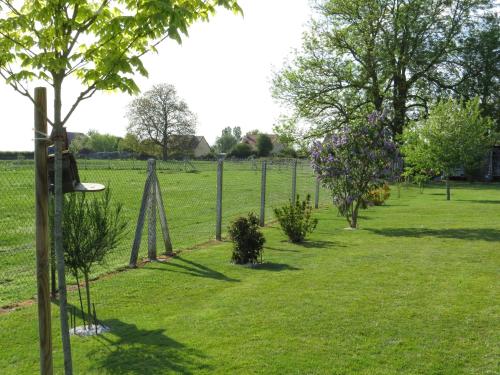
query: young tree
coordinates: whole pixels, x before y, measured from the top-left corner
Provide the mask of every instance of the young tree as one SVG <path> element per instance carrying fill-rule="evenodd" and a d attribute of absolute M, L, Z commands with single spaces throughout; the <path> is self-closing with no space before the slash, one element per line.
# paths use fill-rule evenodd
<path fill-rule="evenodd" d="M 172 142 L 173 136 L 181 136 L 194 135 L 196 126 L 196 117 L 189 109 L 186 103 L 178 97 L 174 86 L 166 84 L 161 84 L 154 86 L 140 97 L 133 100 L 129 107 L 127 115 L 129 122 L 128 131 L 136 135 L 140 141 L 148 140 L 161 147 L 163 160 L 167 160 L 168 150 Z"/>
<path fill-rule="evenodd" d="M 427 120 L 416 122 L 409 126 L 403 134 L 404 143 L 402 149 L 407 164 L 433 170 L 443 175 L 446 180 L 447 200 L 450 200 L 450 191 L 449 178 L 454 170 L 461 167 L 471 169 L 479 165 L 493 145 L 496 137 L 493 131 L 493 123 L 491 119 L 482 117 L 480 108 L 479 97 L 466 102 L 453 100 L 441 101 L 432 108 Z"/>
<path fill-rule="evenodd" d="M 52 137 L 55 143 L 55 193 L 54 238 L 57 261 L 61 324 L 65 374 L 72 374 L 72 365 L 66 307 L 66 290 L 61 226 L 63 205 L 62 180 L 62 150 L 64 139 L 63 127 L 79 104 L 90 97 L 98 90 L 118 90 L 130 93 L 139 92 L 133 77 L 135 73 L 148 75 L 141 61 L 141 57 L 148 52 L 155 51 L 158 44 L 169 37 L 181 42 L 181 34 L 187 34 L 188 27 L 198 20 L 208 20 L 218 6 L 241 12 L 236 0 L 174 0 L 158 4 L 144 1 L 126 2 L 115 0 L 90 0 L 85 2 L 74 0 L 53 0 L 29 1 L 0 0 L 0 75 L 17 91 L 35 103 L 26 83 L 32 79 L 45 81 L 52 87 L 54 96 L 53 117 L 47 121 L 53 126 Z M 71 76 L 83 84 L 82 92 L 73 99 L 66 114 L 62 113 L 63 84 Z"/>
<path fill-rule="evenodd" d="M 391 132 L 385 124 L 383 116 L 379 112 L 374 112 L 369 116 L 368 121 L 356 121 L 346 125 L 336 131 L 322 142 L 317 142 L 313 144 L 311 155 L 313 168 L 317 177 L 323 185 L 331 191 L 334 203 L 337 207 L 341 215 L 345 216 L 351 228 L 357 228 L 359 209 L 363 206 L 366 195 L 374 189 L 382 186 L 385 182 L 393 177 L 394 172 L 394 166 L 398 156 L 397 147 L 393 140 Z"/>
<path fill-rule="evenodd" d="M 228 153 L 241 139 L 241 129 L 238 127 L 231 129 L 231 127 L 227 127 L 222 130 L 221 136 L 216 138 L 215 147 L 218 153 Z M 237 134 L 240 136 L 238 140 Z"/>
<path fill-rule="evenodd" d="M 81 306 L 83 306 L 80 290 L 79 279 L 79 271 L 83 274 L 85 284 L 87 308 L 87 315 L 90 323 L 92 314 L 90 288 L 90 275 L 94 264 L 102 264 L 109 253 L 116 248 L 126 229 L 127 224 L 122 215 L 122 205 L 111 206 L 111 193 L 109 187 L 100 198 L 87 199 L 86 194 L 69 194 L 66 198 L 66 209 L 63 216 L 64 244 L 66 264 L 77 280 Z"/>
<path fill-rule="evenodd" d="M 271 139 L 268 135 L 264 134 L 259 134 L 257 140 L 256 146 L 257 148 L 258 156 L 265 157 L 269 156 L 273 149 L 273 144 Z"/>

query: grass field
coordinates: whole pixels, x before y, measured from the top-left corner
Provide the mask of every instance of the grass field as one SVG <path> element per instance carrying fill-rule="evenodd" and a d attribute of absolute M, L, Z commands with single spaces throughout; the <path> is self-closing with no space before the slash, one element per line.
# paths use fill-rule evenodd
<path fill-rule="evenodd" d="M 422 195 L 414 188 L 403 188 L 399 200 L 394 192 L 387 205 L 363 211 L 359 231 L 344 230 L 346 223 L 332 208 L 323 208 L 316 213 L 319 223 L 317 230 L 304 245 L 290 245 L 275 225 L 265 229 L 266 243 L 263 264 L 253 269 L 229 264 L 231 243 L 222 243 L 184 252 L 165 264 L 156 263 L 99 280 L 93 286 L 97 310 L 112 332 L 96 338 L 72 338 L 75 374 L 259 374 L 499 374 L 500 310 L 500 222 L 500 185 L 462 185 L 452 189 L 452 201 L 446 202 L 442 187 L 427 188 Z M 36 308 L 32 306 L 0 316 L 0 368 L 3 374 L 36 374 L 38 363 Z M 59 339 L 54 340 L 57 373 L 61 373 L 62 357 Z M 53 331 L 58 337 L 57 306 L 53 305 Z M 76 305 L 77 299 L 74 292 L 69 295 L 70 303 Z"/>
<path fill-rule="evenodd" d="M 0 164 L 0 280 L 0 307 L 15 302 L 31 298 L 35 293 L 34 232 L 34 182 L 32 161 L 13 161 Z M 157 168 L 172 239 L 175 249 L 185 249 L 215 238 L 216 198 L 216 173 L 217 163 L 197 161 L 190 164 L 182 162 L 157 162 Z M 80 177 L 82 181 L 102 183 L 112 188 L 114 200 L 123 204 L 123 212 L 128 225 L 128 232 L 114 253 L 109 257 L 106 265 L 96 269 L 95 276 L 128 264 L 129 257 L 146 176 L 146 161 L 94 160 L 79 160 Z M 261 174 L 259 162 L 227 162 L 224 166 L 223 191 L 223 232 L 235 216 L 253 211 L 259 214 Z M 272 208 L 286 203 L 291 195 L 291 166 L 289 161 L 274 161 L 268 166 L 266 219 L 272 220 Z M 297 172 L 297 192 L 303 196 L 314 193 L 315 184 L 310 167 L 306 161 L 299 165 Z M 321 193 L 322 202 L 329 201 L 326 192 Z M 145 231 L 143 235 L 143 244 L 147 240 Z M 157 239 L 161 239 L 159 224 Z"/>

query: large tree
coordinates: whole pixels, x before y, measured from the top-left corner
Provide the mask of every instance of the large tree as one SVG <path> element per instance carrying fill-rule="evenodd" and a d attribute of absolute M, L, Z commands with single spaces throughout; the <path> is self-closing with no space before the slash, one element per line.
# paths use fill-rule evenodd
<path fill-rule="evenodd" d="M 148 74 L 140 59 L 148 51 L 155 51 L 156 46 L 166 38 L 181 40 L 180 34 L 186 34 L 190 25 L 199 19 L 207 20 L 217 6 L 223 6 L 237 12 L 241 11 L 236 0 L 173 0 L 169 1 L 73 0 L 46 0 L 32 1 L 0 0 L 0 74 L 14 89 L 34 102 L 26 82 L 32 79 L 45 81 L 53 88 L 53 118 L 48 120 L 53 127 L 52 136 L 56 147 L 55 170 L 55 233 L 54 238 L 58 269 L 61 327 L 65 360 L 65 374 L 73 373 L 68 330 L 61 223 L 63 206 L 62 183 L 62 167 L 63 127 L 81 101 L 89 98 L 98 90 L 117 90 L 133 93 L 139 91 L 133 77 L 135 73 Z M 63 83 L 71 76 L 82 83 L 82 91 L 75 98 L 67 100 L 70 104 L 66 113 L 62 113 Z"/>
<path fill-rule="evenodd" d="M 148 140 L 162 148 L 162 156 L 163 160 L 167 160 L 169 147 L 174 143 L 174 138 L 191 138 L 186 136 L 194 135 L 196 127 L 196 116 L 190 111 L 186 102 L 179 98 L 177 94 L 174 86 L 167 84 L 162 84 L 154 86 L 140 97 L 135 99 L 130 103 L 127 115 L 129 122 L 128 131 L 135 134 L 142 141 Z"/>
<path fill-rule="evenodd" d="M 354 118 L 362 118 L 373 109 L 380 111 L 384 107 L 390 109 L 391 127 L 394 134 L 400 134 L 409 117 L 416 116 L 427 108 L 429 97 L 422 95 L 422 89 L 436 84 L 435 73 L 447 66 L 450 54 L 458 48 L 458 39 L 465 25 L 470 22 L 476 9 L 488 0 L 319 0 L 315 2 L 316 15 L 311 23 L 311 30 L 305 34 L 302 50 L 274 78 L 274 95 L 292 106 L 298 116 L 316 122 L 322 134 L 349 122 Z"/>
<path fill-rule="evenodd" d="M 241 141 L 241 127 L 236 127 L 232 128 L 230 127 L 226 127 L 221 131 L 221 136 L 216 138 L 215 145 L 217 152 L 222 153 L 226 153 L 230 152 L 237 143 Z"/>

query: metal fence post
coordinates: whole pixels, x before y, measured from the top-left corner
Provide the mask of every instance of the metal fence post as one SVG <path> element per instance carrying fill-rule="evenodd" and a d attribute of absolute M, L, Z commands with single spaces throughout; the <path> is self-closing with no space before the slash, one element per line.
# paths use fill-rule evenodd
<path fill-rule="evenodd" d="M 35 109 L 34 113 L 35 131 L 35 157 L 36 169 L 35 180 L 36 192 L 35 196 L 36 200 L 36 260 L 38 315 L 40 355 L 40 374 L 47 375 L 53 373 L 52 349 L 51 320 L 51 312 L 49 288 L 49 249 L 50 245 L 48 233 L 49 228 L 48 199 L 49 199 L 48 186 L 47 124 L 46 109 L 47 111 L 46 93 L 46 89 L 38 86 L 35 90 Z"/>
<path fill-rule="evenodd" d="M 148 224 L 148 256 L 149 260 L 157 260 L 156 239 L 156 206 L 157 208 L 156 199 L 156 184 L 153 182 L 156 177 L 156 163 L 155 159 L 148 159 L 148 174 L 151 178 L 152 184 L 151 182 L 150 189 L 148 199 L 148 209 L 149 213 Z"/>
<path fill-rule="evenodd" d="M 222 197 L 223 175 L 223 160 L 219 158 L 217 169 L 217 191 L 216 214 L 216 240 L 221 241 L 222 237 Z"/>
<path fill-rule="evenodd" d="M 292 189 L 291 200 L 292 204 L 295 202 L 296 198 L 296 188 L 297 170 L 297 160 L 295 159 L 293 160 L 292 169 Z"/>
<path fill-rule="evenodd" d="M 265 211 L 266 189 L 266 179 L 267 167 L 267 163 L 266 161 L 262 161 L 261 180 L 261 195 L 260 216 L 260 226 L 263 227 L 265 222 Z"/>
<path fill-rule="evenodd" d="M 319 201 L 320 187 L 320 183 L 318 179 L 316 178 L 315 195 L 315 208 L 317 209 L 319 206 Z"/>

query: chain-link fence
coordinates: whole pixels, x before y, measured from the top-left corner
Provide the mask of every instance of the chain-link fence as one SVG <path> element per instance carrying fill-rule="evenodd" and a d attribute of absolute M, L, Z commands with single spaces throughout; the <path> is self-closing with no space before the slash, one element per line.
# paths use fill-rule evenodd
<path fill-rule="evenodd" d="M 35 265 L 34 184 L 34 165 L 32 161 L 0 161 L 0 308 L 32 298 L 36 293 Z M 175 251 L 185 249 L 215 239 L 217 218 L 217 161 L 157 161 L 156 171 L 167 217 L 171 240 Z M 147 161 L 133 160 L 88 160 L 82 159 L 77 161 L 81 181 L 101 183 L 110 188 L 113 202 L 123 204 L 122 215 L 127 224 L 127 233 L 112 254 L 108 256 L 105 264 L 96 268 L 93 277 L 128 265 L 147 174 Z M 262 169 L 264 163 L 260 160 L 236 161 L 223 161 L 221 234 L 224 239 L 229 224 L 235 217 L 252 212 L 259 216 L 261 209 Z M 293 190 L 303 198 L 309 193 L 314 204 L 317 183 L 307 160 L 271 159 L 266 161 L 265 222 L 268 223 L 274 219 L 273 208 L 286 204 L 292 196 Z M 147 231 L 145 227 L 138 257 L 143 258 L 147 256 Z M 330 201 L 328 192 L 321 189 L 319 200 L 320 204 Z M 158 252 L 162 251 L 161 240 L 162 234 L 159 222 L 157 226 Z M 74 282 L 69 278 L 68 283 Z"/>

